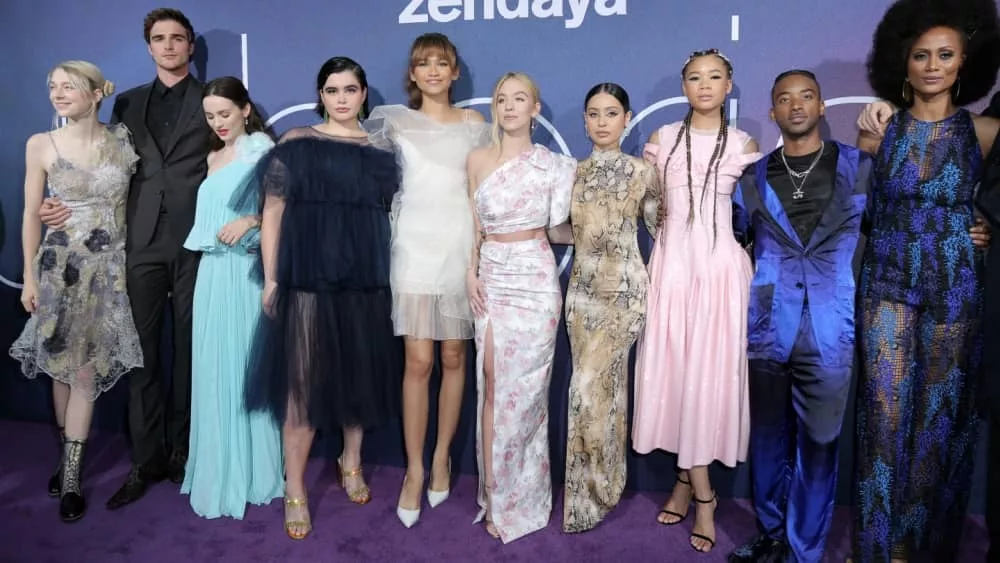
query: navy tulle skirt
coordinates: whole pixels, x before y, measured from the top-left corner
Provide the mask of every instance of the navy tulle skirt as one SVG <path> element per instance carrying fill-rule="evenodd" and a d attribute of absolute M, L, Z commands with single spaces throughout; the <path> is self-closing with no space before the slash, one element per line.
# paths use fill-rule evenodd
<path fill-rule="evenodd" d="M 389 272 L 390 232 L 388 208 L 398 185 L 398 170 L 393 154 L 360 144 L 317 138 L 301 138 L 278 144 L 258 165 L 254 182 L 234 206 L 261 206 L 265 197 L 280 197 L 284 203 L 277 253 L 276 295 L 268 314 L 262 315 L 255 334 L 246 388 L 248 409 L 269 409 L 276 419 L 326 429 L 357 425 L 373 428 L 399 413 L 403 364 L 403 343 L 393 332 Z"/>

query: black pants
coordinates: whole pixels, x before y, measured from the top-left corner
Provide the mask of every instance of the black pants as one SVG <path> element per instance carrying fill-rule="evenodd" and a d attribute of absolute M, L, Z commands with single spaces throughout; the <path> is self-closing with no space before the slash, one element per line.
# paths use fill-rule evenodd
<path fill-rule="evenodd" d="M 171 449 L 187 450 L 190 427 L 192 323 L 192 305 L 199 254 L 182 248 L 182 244 L 170 231 L 165 214 L 161 214 L 150 243 L 142 248 L 129 250 L 127 257 L 127 289 L 144 357 L 143 367 L 129 374 L 129 428 L 132 445 L 132 462 L 137 465 L 160 459 L 165 453 L 164 443 Z M 168 303 L 172 305 L 173 355 L 169 397 L 165 394 L 161 366 L 163 362 L 162 333 L 165 310 Z"/>
<path fill-rule="evenodd" d="M 1000 250 L 994 244 L 987 258 L 986 271 L 984 279 L 984 311 L 983 318 L 984 366 L 988 396 L 989 440 L 988 453 L 986 518 L 990 544 L 988 561 L 992 563 L 1000 563 L 1000 343 L 1000 283 Z M 994 230 L 994 238 L 999 233 Z"/>

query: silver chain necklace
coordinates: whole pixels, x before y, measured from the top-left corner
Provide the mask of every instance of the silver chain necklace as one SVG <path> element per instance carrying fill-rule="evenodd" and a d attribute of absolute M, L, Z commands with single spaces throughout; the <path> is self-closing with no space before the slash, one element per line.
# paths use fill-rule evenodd
<path fill-rule="evenodd" d="M 805 195 L 802 188 L 806 182 L 808 176 L 816 166 L 823 154 L 825 146 L 825 142 L 821 142 L 821 146 L 809 167 L 805 171 L 801 172 L 794 171 L 789 165 L 786 159 L 783 146 L 780 154 L 784 166 L 789 175 L 794 190 L 792 196 L 794 200 L 802 199 Z M 802 180 L 796 185 L 795 179 Z"/>

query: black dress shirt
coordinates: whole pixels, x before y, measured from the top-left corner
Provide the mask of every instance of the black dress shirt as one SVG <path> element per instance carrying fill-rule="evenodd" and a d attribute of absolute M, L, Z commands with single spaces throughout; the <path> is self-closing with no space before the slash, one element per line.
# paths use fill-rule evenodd
<path fill-rule="evenodd" d="M 165 151 L 176 126 L 187 88 L 191 81 L 190 74 L 172 87 L 167 87 L 157 78 L 154 82 L 146 114 L 146 124 L 153 138 L 161 152 Z"/>

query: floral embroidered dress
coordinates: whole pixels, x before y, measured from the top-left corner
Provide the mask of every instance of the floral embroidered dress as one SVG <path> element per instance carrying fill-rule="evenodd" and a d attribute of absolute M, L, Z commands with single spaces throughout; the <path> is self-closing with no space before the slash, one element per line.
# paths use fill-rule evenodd
<path fill-rule="evenodd" d="M 33 261 L 38 289 L 37 309 L 10 350 L 10 356 L 20 362 L 23 374 L 32 379 L 42 372 L 56 380 L 85 391 L 91 400 L 110 388 L 129 370 L 142 366 L 143 357 L 126 290 L 125 247 L 125 206 L 130 180 L 138 161 L 126 126 L 118 124 L 107 126 L 106 135 L 96 150 L 100 151 L 96 166 L 80 166 L 62 157 L 54 138 L 49 134 L 57 157 L 47 172 L 50 192 L 73 212 L 62 229 L 49 231 Z"/>
<path fill-rule="evenodd" d="M 485 289 L 487 314 L 475 322 L 477 389 L 477 457 L 480 477 L 478 499 L 481 510 L 475 522 L 485 517 L 488 494 L 492 520 L 505 544 L 548 525 L 552 503 L 548 432 L 549 390 L 562 298 L 555 259 L 547 239 L 533 239 L 514 242 L 485 241 L 480 248 L 479 277 Z M 502 165 L 482 182 L 475 193 L 475 208 L 486 235 L 522 232 L 566 223 L 577 161 L 537 146 Z M 494 368 L 493 443 L 483 444 L 481 423 L 484 400 L 484 352 L 487 337 L 492 337 Z M 490 490 L 485 486 L 484 455 L 491 455 L 495 486 Z"/>

